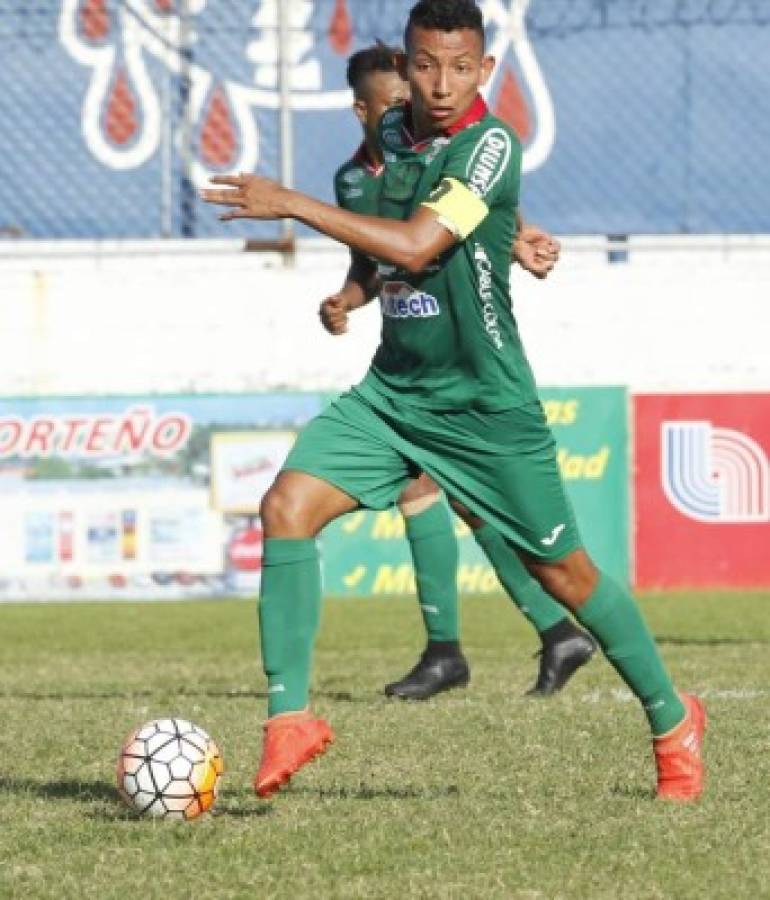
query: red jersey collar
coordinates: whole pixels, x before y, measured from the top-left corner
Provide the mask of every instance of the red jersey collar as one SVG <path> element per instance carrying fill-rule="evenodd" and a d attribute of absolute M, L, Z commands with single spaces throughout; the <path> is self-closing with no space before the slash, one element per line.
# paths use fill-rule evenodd
<path fill-rule="evenodd" d="M 444 130 L 445 135 L 452 136 L 465 128 L 478 122 L 487 114 L 488 108 L 484 100 L 480 94 L 477 94 L 472 104 L 463 116 L 456 122 Z"/>
<path fill-rule="evenodd" d="M 481 95 L 477 94 L 471 105 L 462 117 L 457 122 L 440 132 L 445 136 L 451 137 L 466 128 L 482 120 L 488 114 L 488 107 Z M 412 135 L 413 127 L 412 104 L 407 102 L 404 120 L 404 129 L 410 141 L 414 144 L 414 139 Z M 419 142 L 420 146 L 433 138 L 426 138 Z"/>
<path fill-rule="evenodd" d="M 371 175 L 378 176 L 381 174 L 384 167 L 382 164 L 376 165 L 372 160 L 365 141 L 363 141 L 353 157 L 353 161 L 364 166 Z"/>

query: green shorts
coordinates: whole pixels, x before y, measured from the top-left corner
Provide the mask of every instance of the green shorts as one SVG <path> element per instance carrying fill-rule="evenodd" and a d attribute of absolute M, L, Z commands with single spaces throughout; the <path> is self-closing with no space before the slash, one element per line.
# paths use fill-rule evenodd
<path fill-rule="evenodd" d="M 447 492 L 529 554 L 545 560 L 559 559 L 581 546 L 572 506 L 565 492 L 558 467 L 555 443 L 539 403 L 497 412 L 447 412 L 416 409 L 368 389 L 354 389 L 340 397 L 301 431 L 282 468 L 305 472 L 334 485 L 367 508 L 384 509 L 394 504 L 405 486 L 423 470 Z"/>

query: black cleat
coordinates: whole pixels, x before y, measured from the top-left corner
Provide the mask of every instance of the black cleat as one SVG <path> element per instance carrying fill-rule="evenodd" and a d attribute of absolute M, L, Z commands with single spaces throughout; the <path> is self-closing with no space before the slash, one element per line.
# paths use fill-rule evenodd
<path fill-rule="evenodd" d="M 527 693 L 527 696 L 538 697 L 548 697 L 562 689 L 576 671 L 590 660 L 597 648 L 595 641 L 589 635 L 573 626 L 573 633 L 569 636 L 545 644 L 538 653 L 540 657 L 540 666 L 536 683 Z"/>
<path fill-rule="evenodd" d="M 440 692 L 468 685 L 470 678 L 470 671 L 467 661 L 458 648 L 454 653 L 440 655 L 430 649 L 430 644 L 411 671 L 403 679 L 386 685 L 383 692 L 388 696 L 416 700 L 425 700 Z"/>

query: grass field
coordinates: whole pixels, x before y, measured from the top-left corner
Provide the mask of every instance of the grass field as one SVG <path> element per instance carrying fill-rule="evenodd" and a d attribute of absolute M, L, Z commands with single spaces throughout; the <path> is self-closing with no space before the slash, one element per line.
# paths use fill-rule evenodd
<path fill-rule="evenodd" d="M 770 898 L 770 593 L 648 596 L 642 602 L 679 684 L 705 696 L 711 720 L 706 746 L 711 775 L 706 795 L 697 806 L 680 807 L 652 801 L 653 771 L 642 715 L 603 660 L 590 663 L 560 697 L 546 702 L 521 698 L 536 672 L 536 639 L 503 599 L 467 599 L 463 605 L 464 644 L 474 672 L 470 687 L 418 705 L 386 701 L 380 686 L 412 665 L 422 642 L 414 600 L 327 601 L 316 661 L 314 707 L 334 725 L 338 741 L 326 756 L 298 776 L 290 789 L 268 802 L 256 800 L 249 786 L 258 760 L 265 685 L 258 667 L 253 605 L 245 602 L 0 606 L 0 897 L 178 898 L 187 897 L 439 898 Z M 227 772 L 216 814 L 190 824 L 136 820 L 120 805 L 114 787 L 114 757 L 123 735 L 144 720 L 162 715 L 188 716 L 208 730 L 222 746 Z"/>

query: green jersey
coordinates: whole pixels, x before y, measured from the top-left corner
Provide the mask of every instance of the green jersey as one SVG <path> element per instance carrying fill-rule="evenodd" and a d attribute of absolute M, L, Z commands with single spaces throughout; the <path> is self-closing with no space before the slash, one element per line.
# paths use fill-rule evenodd
<path fill-rule="evenodd" d="M 359 198 L 341 197 L 349 210 L 353 199 L 362 200 L 357 212 L 375 213 L 363 200 L 377 201 L 378 215 L 405 221 L 423 204 L 437 212 L 440 221 L 456 235 L 458 242 L 424 271 L 416 275 L 380 264 L 383 325 L 381 343 L 359 390 L 374 403 L 380 394 L 409 405 L 437 410 L 473 409 L 494 411 L 518 407 L 537 399 L 534 380 L 520 340 L 511 305 L 509 282 L 511 247 L 514 238 L 522 152 L 515 134 L 501 121 L 490 114 L 479 96 L 462 121 L 444 133 L 415 144 L 408 133 L 410 107 L 394 107 L 384 115 L 379 130 L 385 163 L 384 172 L 366 193 L 357 169 L 348 169 L 362 192 Z M 334 183 L 348 184 L 343 166 Z"/>
<path fill-rule="evenodd" d="M 336 171 L 334 178 L 334 189 L 336 201 L 340 207 L 356 213 L 367 215 L 378 215 L 379 192 L 382 179 L 383 166 L 374 166 L 368 158 L 365 144 L 362 144 L 354 156 Z"/>

